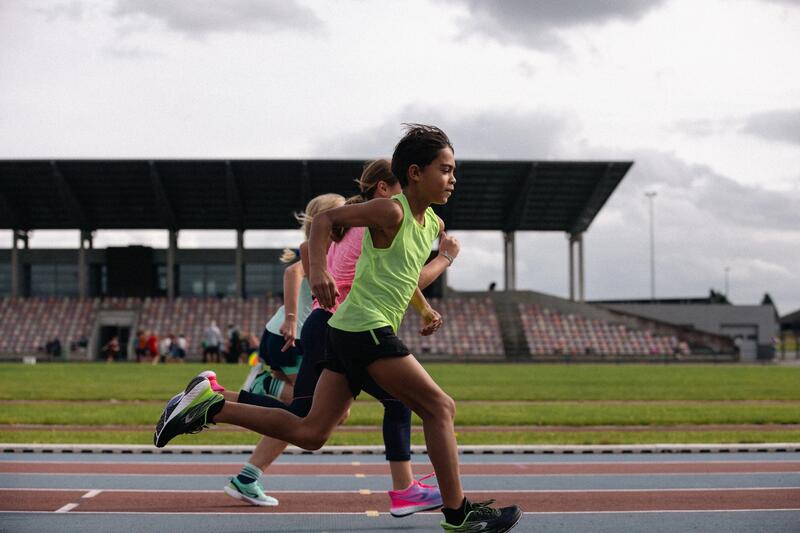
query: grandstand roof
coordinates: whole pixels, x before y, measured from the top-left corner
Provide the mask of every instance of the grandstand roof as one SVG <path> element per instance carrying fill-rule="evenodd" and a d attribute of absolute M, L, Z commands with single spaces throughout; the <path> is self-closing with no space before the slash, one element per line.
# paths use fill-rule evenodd
<path fill-rule="evenodd" d="M 0 228 L 9 229 L 289 229 L 298 226 L 292 214 L 304 206 L 310 198 L 321 193 L 336 192 L 348 196 L 357 192 L 353 180 L 361 174 L 364 160 L 1 160 L 0 165 Z M 468 230 L 538 231 L 563 231 L 574 233 L 584 232 L 630 168 L 633 162 L 504 161 L 460 160 L 458 164 L 456 192 L 447 205 L 434 207 L 449 229 Z"/>
<path fill-rule="evenodd" d="M 800 329 L 800 309 L 795 311 L 784 316 L 780 318 L 781 329 L 790 330 L 796 330 Z"/>

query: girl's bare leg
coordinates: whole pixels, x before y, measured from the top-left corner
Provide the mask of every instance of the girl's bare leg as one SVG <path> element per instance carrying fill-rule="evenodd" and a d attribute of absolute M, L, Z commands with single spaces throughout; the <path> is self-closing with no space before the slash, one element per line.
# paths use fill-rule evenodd
<path fill-rule="evenodd" d="M 433 380 L 427 372 L 413 356 L 383 358 L 376 361 L 367 368 L 370 375 L 378 385 L 409 407 L 422 419 L 427 450 L 436 474 L 445 507 L 458 508 L 461 504 L 464 497 L 460 479 L 457 446 L 454 429 L 455 403 Z"/>
<path fill-rule="evenodd" d="M 411 484 L 413 480 L 413 474 L 411 466 L 411 461 L 389 461 L 389 464 L 392 478 L 393 490 L 402 490 L 408 488 Z"/>
<path fill-rule="evenodd" d="M 349 408 L 353 400 L 345 376 L 326 369 L 322 373 L 315 390 L 311 409 L 307 418 L 301 418 L 283 409 L 269 408 L 226 401 L 222 409 L 214 418 L 214 423 L 230 423 L 282 441 L 296 445 L 302 448 L 312 450 L 320 448 L 327 440 Z"/>
<path fill-rule="evenodd" d="M 287 442 L 282 441 L 269 437 L 264 436 L 259 442 L 251 456 L 248 462 L 259 467 L 262 471 L 267 469 L 282 453 L 288 445 Z"/>

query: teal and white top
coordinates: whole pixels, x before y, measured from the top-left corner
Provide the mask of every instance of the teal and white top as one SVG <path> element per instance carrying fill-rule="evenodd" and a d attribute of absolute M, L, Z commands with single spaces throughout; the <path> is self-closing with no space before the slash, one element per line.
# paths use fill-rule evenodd
<path fill-rule="evenodd" d="M 310 313 L 313 300 L 307 278 L 304 278 L 301 284 L 298 301 L 297 310 L 297 328 L 298 336 L 306 319 Z M 282 305 L 268 322 L 265 326 L 266 330 L 273 334 L 280 335 L 279 329 L 285 319 L 285 307 Z"/>

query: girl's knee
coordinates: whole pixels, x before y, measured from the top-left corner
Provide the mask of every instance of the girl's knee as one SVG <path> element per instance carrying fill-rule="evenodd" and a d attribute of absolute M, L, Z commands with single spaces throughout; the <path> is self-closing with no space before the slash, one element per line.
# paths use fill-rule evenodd
<path fill-rule="evenodd" d="M 455 418 L 456 408 L 454 400 L 449 395 L 442 393 L 419 410 L 422 411 L 417 413 L 423 420 L 427 419 L 442 420 L 452 420 Z"/>
<path fill-rule="evenodd" d="M 327 441 L 330 436 L 330 434 L 320 431 L 311 431 L 303 434 L 296 444 L 303 449 L 312 451 L 319 450 Z"/>

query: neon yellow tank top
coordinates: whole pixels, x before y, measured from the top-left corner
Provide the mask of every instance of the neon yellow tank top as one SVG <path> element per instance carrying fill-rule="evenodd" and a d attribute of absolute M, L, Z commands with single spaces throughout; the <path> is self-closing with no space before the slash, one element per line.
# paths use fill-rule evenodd
<path fill-rule="evenodd" d="M 406 196 L 402 193 L 391 198 L 401 204 L 404 214 L 399 230 L 390 246 L 383 249 L 373 247 L 370 230 L 365 231 L 362 243 L 362 252 L 359 258 L 351 291 L 329 322 L 330 326 L 349 332 L 360 332 L 391 325 L 396 334 L 419 279 L 421 270 L 430 254 L 433 244 L 440 232 L 439 219 L 430 207 L 426 208 L 423 225 L 413 218 Z"/>

